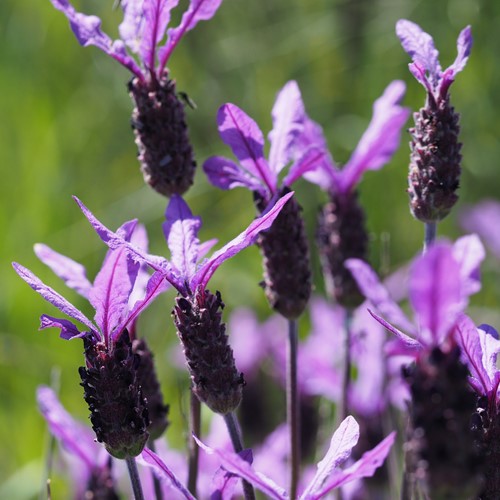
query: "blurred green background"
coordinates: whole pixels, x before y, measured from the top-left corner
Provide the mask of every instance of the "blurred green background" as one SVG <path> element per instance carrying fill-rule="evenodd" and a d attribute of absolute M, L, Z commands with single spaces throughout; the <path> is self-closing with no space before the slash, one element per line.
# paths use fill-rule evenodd
<path fill-rule="evenodd" d="M 47 1 L 1 0 L 0 5 L 0 168 L 0 227 L 4 235 L 0 253 L 0 498 L 32 498 L 42 481 L 46 427 L 35 408 L 35 386 L 50 382 L 52 366 L 61 368 L 60 393 L 64 404 L 82 420 L 88 419 L 76 368 L 82 363 L 82 344 L 60 340 L 55 331 L 37 332 L 39 314 L 54 311 L 12 272 L 11 261 L 23 263 L 89 314 L 88 305 L 62 285 L 36 258 L 31 248 L 39 241 L 87 265 L 89 278 L 93 278 L 106 250 L 87 224 L 70 196 L 76 194 L 111 228 L 135 216 L 148 226 L 153 252 L 166 254 L 160 226 L 167 201 L 143 185 L 129 122 L 132 106 L 125 87 L 130 75 L 120 65 L 94 47 L 79 47 L 64 16 Z M 186 112 L 199 165 L 211 154 L 231 155 L 220 140 L 215 125 L 216 110 L 224 102 L 234 102 L 253 116 L 266 135 L 271 126 L 270 111 L 277 91 L 290 79 L 298 80 L 309 115 L 323 126 L 334 158 L 345 163 L 370 119 L 372 104 L 392 79 L 403 79 L 409 84 L 405 104 L 415 110 L 423 104 L 424 90 L 407 71 L 408 60 L 393 31 L 396 20 L 409 17 L 433 35 L 444 68 L 455 59 L 458 32 L 471 23 L 475 42 L 468 65 L 451 89 L 453 104 L 462 115 L 463 169 L 459 207 L 486 197 L 499 197 L 500 123 L 500 3 L 494 0 L 350 0 L 225 0 L 214 18 L 187 34 L 171 59 L 170 69 L 179 89 L 187 92 L 198 108 Z M 367 174 L 360 190 L 372 241 L 372 264 L 392 269 L 411 258 L 421 246 L 423 227 L 410 217 L 405 194 L 409 137 L 405 132 L 398 155 L 380 172 Z M 208 185 L 199 168 L 194 186 L 186 196 L 193 212 L 204 217 L 203 239 L 218 237 L 222 243 L 238 233 L 255 216 L 250 195 L 244 191 L 220 192 Z M 164 388 L 172 405 L 172 422 L 183 430 L 178 387 L 186 387 L 186 376 L 171 369 L 166 346 L 177 341 L 170 317 L 172 294 L 166 295 L 148 311 L 140 326 L 154 348 Z M 258 282 L 261 278 L 260 256 L 253 247 L 226 264 L 215 276 L 211 288 L 221 290 L 229 310 L 243 305 L 255 308 L 263 318 L 269 313 Z M 122 14 L 112 9 L 113 0 L 74 0 L 77 9 L 102 16 L 105 31 L 115 37 Z M 312 240 L 317 210 L 324 198 L 317 188 L 300 181 L 297 189 Z M 485 288 L 476 305 L 496 306 L 500 290 L 494 264 L 490 264 Z M 455 238 L 459 233 L 455 212 L 439 228 L 440 234 Z M 323 287 L 318 264 L 314 261 L 318 293 Z M 181 1 L 173 22 L 177 22 L 188 1 Z"/>

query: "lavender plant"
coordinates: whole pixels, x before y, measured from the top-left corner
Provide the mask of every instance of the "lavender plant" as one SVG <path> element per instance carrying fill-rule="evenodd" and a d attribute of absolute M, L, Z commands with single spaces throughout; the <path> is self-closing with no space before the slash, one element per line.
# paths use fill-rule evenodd
<path fill-rule="evenodd" d="M 458 199 L 456 192 L 459 186 L 461 155 L 461 144 L 458 139 L 459 131 L 459 116 L 450 103 L 449 89 L 457 73 L 463 70 L 467 62 L 472 45 L 471 27 L 465 27 L 460 34 L 457 41 L 457 56 L 453 64 L 443 71 L 438 60 L 438 52 L 435 48 L 432 37 L 411 21 L 399 20 L 396 26 L 396 32 L 404 49 L 411 57 L 413 61 L 409 66 L 411 73 L 427 91 L 426 105 L 414 114 L 415 127 L 411 129 L 409 184 L 410 208 L 413 216 L 426 224 L 427 237 L 425 242 L 430 243 L 435 237 L 436 223 L 446 217 Z"/>
<path fill-rule="evenodd" d="M 178 4 L 178 0 L 124 0 L 119 3 L 125 16 L 119 27 L 120 39 L 113 40 L 101 30 L 101 21 L 98 17 L 77 12 L 68 0 L 51 0 L 54 7 L 65 14 L 78 41 L 83 46 L 94 45 L 116 60 L 134 75 L 128 85 L 130 95 L 135 104 L 131 122 L 139 152 L 138 158 L 145 181 L 160 194 L 170 196 L 175 193 L 182 194 L 192 185 L 196 164 L 185 121 L 184 102 L 176 91 L 176 83 L 170 77 L 167 65 L 171 55 L 186 32 L 194 28 L 200 20 L 209 20 L 215 13 L 223 0 L 192 0 L 179 25 L 167 30 L 172 11 Z"/>

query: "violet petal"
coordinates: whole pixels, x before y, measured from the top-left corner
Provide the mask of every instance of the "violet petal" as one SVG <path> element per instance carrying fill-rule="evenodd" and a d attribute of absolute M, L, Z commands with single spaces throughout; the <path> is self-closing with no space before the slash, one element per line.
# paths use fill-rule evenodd
<path fill-rule="evenodd" d="M 95 331 L 95 327 L 91 321 L 80 311 L 54 290 L 50 287 L 46 285 L 28 269 L 17 263 L 13 263 L 13 267 L 17 273 L 32 289 L 38 293 L 47 301 L 53 305 L 63 313 L 87 326 L 91 331 Z"/>
<path fill-rule="evenodd" d="M 319 499 L 335 488 L 338 488 L 349 482 L 365 477 L 371 477 L 379 467 L 383 464 L 391 449 L 395 440 L 396 434 L 397 433 L 393 432 L 371 450 L 363 454 L 361 458 L 354 464 L 348 468 L 336 474 L 334 478 L 329 482 L 313 497 L 307 500 Z"/>
<path fill-rule="evenodd" d="M 423 346 L 419 341 L 412 338 L 405 334 L 369 309 L 368 311 L 376 321 L 377 321 L 385 328 L 390 332 L 394 334 L 397 338 L 408 350 L 400 353 L 406 355 L 410 353 L 407 351 L 416 351 L 420 350 Z"/>
<path fill-rule="evenodd" d="M 180 272 L 180 276 L 184 281 L 188 281 L 194 275 L 196 268 L 196 264 L 199 258 L 198 251 L 199 245 L 198 232 L 201 227 L 201 218 L 193 215 L 189 207 L 180 195 L 173 195 L 167 207 L 165 215 L 166 220 L 163 224 L 163 231 L 169 248 L 171 253 L 171 264 Z"/>
<path fill-rule="evenodd" d="M 271 146 L 269 156 L 269 165 L 272 171 L 277 175 L 290 160 L 292 155 L 292 149 L 295 139 L 302 131 L 305 112 L 299 88 L 295 81 L 289 81 L 279 92 L 273 107 L 272 112 L 273 128 L 268 136 Z"/>
<path fill-rule="evenodd" d="M 150 0 L 143 3 L 144 20 L 144 24 L 139 51 L 141 59 L 147 68 L 152 71 L 155 66 L 155 60 L 156 48 L 164 38 L 167 27 L 170 20 L 170 11 L 178 5 L 179 0 Z"/>
<path fill-rule="evenodd" d="M 159 52 L 160 65 L 159 67 L 161 72 L 167 63 L 172 52 L 186 32 L 194 28 L 199 21 L 211 19 L 219 7 L 223 0 L 191 0 L 189 8 L 184 14 L 178 27 L 169 29 L 167 32 L 168 40 L 164 47 L 161 48 Z"/>
<path fill-rule="evenodd" d="M 480 240 L 477 235 L 468 235 L 458 239 L 453 246 L 453 255 L 460 267 L 460 273 L 462 284 L 462 292 L 466 298 L 477 292 L 481 289 L 480 272 L 480 265 L 485 257 L 485 250 Z"/>
<path fill-rule="evenodd" d="M 329 448 L 324 458 L 317 465 L 318 470 L 306 489 L 300 497 L 306 499 L 315 498 L 321 490 L 326 480 L 331 476 L 332 472 L 348 459 L 353 448 L 359 440 L 359 425 L 352 416 L 348 416 L 343 421 L 333 435 L 330 444 Z"/>
<path fill-rule="evenodd" d="M 407 120 L 410 113 L 409 108 L 403 108 L 399 104 L 405 92 L 405 86 L 404 82 L 397 80 L 389 84 L 380 98 L 375 101 L 373 108 L 373 115 L 369 125 L 348 162 L 339 174 L 340 185 L 339 190 L 345 192 L 350 192 L 360 180 L 365 170 L 378 170 L 389 161 L 399 146 L 402 128 Z"/>
<path fill-rule="evenodd" d="M 472 376 L 480 383 L 482 389 L 481 394 L 486 395 L 491 389 L 491 379 L 484 365 L 484 355 L 481 341 L 478 330 L 470 318 L 461 313 L 454 331 L 454 337 L 461 349 L 462 357 L 464 358 Z"/>
<path fill-rule="evenodd" d="M 245 187 L 253 191 L 257 191 L 264 195 L 265 193 L 260 182 L 254 177 L 230 160 L 220 156 L 214 156 L 207 159 L 203 165 L 203 169 L 209 180 L 214 186 L 224 190 L 232 189 L 236 187 Z"/>
<path fill-rule="evenodd" d="M 361 292 L 388 321 L 395 324 L 413 334 L 416 333 L 415 327 L 402 310 L 397 303 L 393 301 L 384 285 L 380 282 L 376 274 L 367 263 L 359 259 L 347 259 L 345 263 L 345 267 L 350 270 Z"/>
<path fill-rule="evenodd" d="M 255 471 L 250 464 L 233 451 L 210 448 L 194 436 L 194 438 L 200 447 L 208 454 L 217 456 L 220 460 L 223 467 L 230 472 L 237 475 L 250 483 L 269 498 L 280 500 L 285 500 L 289 498 L 285 490 L 277 485 L 271 480 L 264 475 Z"/>
<path fill-rule="evenodd" d="M 283 180 L 283 185 L 289 187 L 297 180 L 305 174 L 312 171 L 323 169 L 323 167 L 327 153 L 326 151 L 314 146 L 309 148 L 301 158 L 291 166 L 287 175 Z"/>
<path fill-rule="evenodd" d="M 228 145 L 244 169 L 263 183 L 268 188 L 271 193 L 275 193 L 277 182 L 276 175 L 271 170 L 264 157 L 263 146 L 264 148 L 264 138 L 262 133 L 255 121 L 239 108 L 233 104 L 225 104 L 219 110 L 217 116 L 217 121 L 221 137 L 224 143 Z"/>
<path fill-rule="evenodd" d="M 37 387 L 37 401 L 39 409 L 47 422 L 51 433 L 63 446 L 67 450 L 73 455 L 79 458 L 82 464 L 86 466 L 89 473 L 96 466 L 96 457 L 101 447 L 95 442 L 95 438 L 91 430 L 79 422 L 73 419 L 71 415 L 66 411 L 51 388 L 44 386 Z"/>
<path fill-rule="evenodd" d="M 53 250 L 45 244 L 35 244 L 34 249 L 35 253 L 39 259 L 53 271 L 57 276 L 63 280 L 68 287 L 73 289 L 83 297 L 87 299 L 92 285 L 86 276 L 86 271 L 83 265 Z"/>
<path fill-rule="evenodd" d="M 54 317 L 44 314 L 42 314 L 40 318 L 40 325 L 39 330 L 50 328 L 56 328 L 60 329 L 60 337 L 66 340 L 70 340 L 76 338 L 81 338 L 89 334 L 87 331 L 80 331 L 73 323 L 68 320 Z M 92 333 L 96 339 L 99 339 L 94 330 Z"/>
<path fill-rule="evenodd" d="M 424 68 L 429 74 L 430 79 L 435 87 L 441 75 L 441 67 L 438 60 L 438 52 L 434 45 L 432 37 L 421 29 L 417 24 L 407 20 L 399 20 L 396 24 L 396 33 L 400 40 L 404 50 L 410 55 L 413 61 Z"/>
<path fill-rule="evenodd" d="M 453 251 L 450 245 L 442 243 L 436 243 L 413 263 L 410 274 L 410 281 L 409 298 L 420 324 L 420 334 L 422 342 L 429 346 L 439 346 L 455 323 L 459 313 L 463 310 L 466 303 L 462 294 L 461 287 L 460 267 L 453 255 Z"/>
<path fill-rule="evenodd" d="M 183 497 L 189 500 L 196 500 L 194 496 L 187 490 L 162 460 L 159 456 L 147 448 L 144 448 L 140 456 L 145 465 L 151 467 L 158 476 L 165 479 L 183 495 Z"/>

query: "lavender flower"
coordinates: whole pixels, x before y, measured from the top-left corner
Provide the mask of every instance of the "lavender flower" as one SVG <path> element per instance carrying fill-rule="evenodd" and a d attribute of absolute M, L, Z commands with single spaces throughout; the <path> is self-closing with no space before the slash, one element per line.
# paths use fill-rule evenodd
<path fill-rule="evenodd" d="M 470 430 L 470 418 L 475 409 L 475 399 L 467 384 L 467 369 L 461 358 L 461 352 L 457 338 L 460 316 L 467 304 L 469 296 L 479 290 L 478 266 L 484 257 L 484 249 L 476 236 L 460 238 L 453 246 L 446 243 L 436 243 L 422 256 L 414 262 L 410 273 L 409 296 L 416 315 L 416 328 L 398 306 L 392 301 L 371 270 L 361 261 L 348 261 L 346 265 L 353 273 L 363 291 L 381 313 L 412 333 L 413 339 L 372 311 L 374 318 L 397 337 L 390 352 L 415 356 L 415 364 L 405 369 L 403 373 L 410 389 L 412 399 L 411 412 L 412 429 L 406 446 L 407 472 L 412 486 L 421 488 L 432 496 L 455 496 L 467 492 L 466 496 L 473 496 L 478 488 L 479 453 Z"/>
<path fill-rule="evenodd" d="M 323 497 L 331 491 L 359 478 L 372 476 L 377 468 L 383 463 L 391 448 L 395 438 L 395 432 L 390 434 L 374 448 L 362 456 L 360 460 L 345 469 L 339 467 L 349 458 L 352 449 L 357 443 L 359 436 L 359 426 L 353 417 L 347 417 L 340 425 L 332 437 L 329 448 L 325 456 L 318 464 L 318 469 L 315 475 L 306 487 L 300 496 L 300 500 L 315 500 Z M 208 453 L 217 455 L 225 469 L 229 472 L 238 476 L 252 484 L 269 498 L 280 500 L 285 500 L 290 497 L 287 492 L 262 473 L 256 472 L 249 463 L 233 452 L 211 448 L 197 440 L 201 448 Z"/>
<path fill-rule="evenodd" d="M 307 172 L 317 167 L 325 154 L 317 147 L 308 147 L 297 154 L 295 142 L 302 130 L 305 113 L 299 89 L 295 81 L 289 81 L 279 93 L 272 109 L 273 128 L 268 137 L 271 144 L 268 161 L 264 156 L 264 136 L 255 121 L 233 104 L 225 104 L 218 110 L 217 121 L 221 138 L 232 150 L 239 164 L 220 156 L 211 157 L 204 163 L 203 168 L 211 183 L 222 189 L 245 187 L 252 191 L 258 211 L 262 213 L 271 200 L 289 191 L 292 183 Z M 298 203 L 292 198 L 269 231 L 261 235 L 259 242 L 264 258 L 264 287 L 267 298 L 273 308 L 288 319 L 294 319 L 302 313 L 308 301 L 311 291 L 311 276 L 308 246 Z M 288 173 L 280 183 L 279 178 L 281 172 L 292 160 L 294 156 L 298 156 L 289 169 Z"/>
<path fill-rule="evenodd" d="M 62 339 L 82 338 L 84 343 L 86 366 L 79 369 L 86 400 L 91 411 L 91 420 L 99 442 L 104 442 L 108 452 L 119 459 L 139 455 L 149 436 L 147 429 L 150 424 L 146 399 L 142 388 L 139 368 L 141 356 L 134 351 L 128 328 L 132 328 L 138 316 L 167 285 L 157 272 L 149 280 L 144 294 L 131 305 L 130 298 L 135 296 L 134 289 L 141 266 L 128 260 L 125 249 L 109 251 L 93 284 L 88 281 L 83 266 L 43 245 L 36 245 L 35 250 L 39 258 L 72 288 L 88 300 L 95 310 L 94 323 L 79 310 L 27 269 L 17 263 L 13 264 L 15 270 L 26 282 L 46 300 L 72 319 L 84 325 L 83 330 L 71 321 L 42 314 L 40 330 L 52 327 L 60 329 Z M 134 239 L 135 221 L 121 225 L 117 232 L 124 239 L 144 244 L 141 231 Z"/>
<path fill-rule="evenodd" d="M 199 21 L 211 19 L 223 0 L 192 0 L 179 25 L 175 28 L 167 28 L 170 21 L 171 10 L 177 6 L 179 0 L 122 0 L 121 5 L 125 16 L 119 28 L 120 38 L 114 41 L 101 30 L 101 21 L 98 17 L 77 12 L 68 0 L 51 0 L 54 7 L 65 14 L 78 41 L 82 46 L 95 45 L 132 72 L 133 77 L 129 84 L 129 92 L 136 105 L 132 115 L 132 123 L 139 152 L 139 159 L 145 181 L 159 193 L 169 196 L 174 193 L 183 194 L 192 184 L 196 165 L 186 127 L 183 101 L 179 99 L 175 89 L 175 81 L 170 79 L 167 64 L 173 51 L 186 32 L 194 28 Z M 168 39 L 163 43 L 166 34 Z"/>
<path fill-rule="evenodd" d="M 173 195 L 166 211 L 166 221 L 163 226 L 164 234 L 171 253 L 171 261 L 158 256 L 150 255 L 127 241 L 119 234 L 115 234 L 100 223 L 81 202 L 77 200 L 82 210 L 101 238 L 112 248 L 126 249 L 135 261 L 148 264 L 159 278 L 168 282 L 179 292 L 173 312 L 174 322 L 183 347 L 191 377 L 194 392 L 200 400 L 216 413 L 226 414 L 234 410 L 240 402 L 242 387 L 244 383 L 242 374 L 237 372 L 232 351 L 228 343 L 221 311 L 224 305 L 218 291 L 214 296 L 206 287 L 210 278 L 218 267 L 226 260 L 253 243 L 261 231 L 268 229 L 293 193 L 289 193 L 278 200 L 272 207 L 251 223 L 247 229 L 206 260 L 199 262 L 216 241 L 210 241 L 200 245 L 197 235 L 201 225 L 201 219 L 193 215 L 181 196 Z"/>
<path fill-rule="evenodd" d="M 399 105 L 405 91 L 405 84 L 400 81 L 394 81 L 385 90 L 382 96 L 374 102 L 372 120 L 346 165 L 340 171 L 332 158 L 328 153 L 319 169 L 305 173 L 304 177 L 317 184 L 328 193 L 330 200 L 324 207 L 320 215 L 317 239 L 327 291 L 339 304 L 348 307 L 357 306 L 363 301 L 349 271 L 344 268 L 345 259 L 356 258 L 365 260 L 367 256 L 368 237 L 366 232 L 364 211 L 358 202 L 356 188 L 366 170 L 379 170 L 389 161 L 399 145 L 401 130 L 408 117 L 409 110 Z M 306 118 L 303 133 L 299 139 L 303 148 L 314 144 L 327 152 L 326 142 L 320 125 Z"/>
<path fill-rule="evenodd" d="M 68 453 L 71 474 L 74 480 L 75 496 L 76 500 L 83 500 L 87 498 L 104 498 L 111 500 L 119 499 L 116 489 L 115 480 L 112 474 L 112 459 L 102 446 L 97 444 L 90 429 L 79 422 L 74 420 L 61 404 L 53 390 L 44 386 L 37 388 L 37 401 L 40 410 L 47 422 L 51 433 Z"/>
<path fill-rule="evenodd" d="M 414 217 L 426 223 L 436 222 L 444 218 L 449 212 L 458 199 L 456 192 L 459 186 L 461 154 L 461 145 L 458 141 L 459 127 L 459 116 L 450 104 L 449 95 L 449 88 L 458 73 L 465 67 L 472 45 L 471 28 L 467 27 L 462 30 L 457 41 L 457 56 L 453 64 L 443 71 L 438 60 L 438 52 L 435 48 L 432 37 L 411 21 L 401 20 L 396 24 L 396 32 L 404 49 L 411 57 L 413 61 L 409 66 L 411 73 L 425 88 L 427 92 L 426 105 L 414 114 L 415 127 L 409 130 L 412 137 L 410 162 L 409 183 L 410 208 Z"/>

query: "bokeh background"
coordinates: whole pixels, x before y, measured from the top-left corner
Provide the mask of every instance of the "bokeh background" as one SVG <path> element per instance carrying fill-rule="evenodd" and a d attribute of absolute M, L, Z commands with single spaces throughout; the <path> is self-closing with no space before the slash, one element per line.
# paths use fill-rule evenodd
<path fill-rule="evenodd" d="M 34 498 L 42 484 L 47 428 L 35 407 L 35 386 L 50 383 L 54 367 L 58 368 L 61 400 L 78 418 L 88 419 L 76 368 L 82 364 L 82 343 L 62 341 L 55 331 L 37 332 L 39 315 L 53 310 L 12 272 L 12 260 L 24 264 L 90 314 L 87 304 L 63 286 L 35 257 L 32 244 L 39 241 L 85 264 L 92 279 L 106 250 L 83 218 L 70 195 L 78 195 L 107 226 L 114 227 L 137 216 L 149 229 L 152 252 L 166 254 L 160 226 L 167 201 L 143 185 L 129 123 L 132 104 L 126 90 L 128 71 L 94 47 L 79 47 L 64 16 L 46 0 L 1 0 L 0 7 L 0 227 L 3 235 L 0 257 L 0 498 Z M 463 173 L 458 208 L 439 228 L 439 234 L 454 239 L 460 232 L 456 216 L 460 208 L 486 197 L 500 198 L 500 153 L 500 3 L 494 0 L 253 0 L 225 0 L 215 17 L 186 35 L 171 59 L 170 69 L 180 91 L 186 91 L 198 107 L 186 111 L 199 166 L 210 154 L 231 154 L 219 139 L 214 119 L 219 105 L 231 101 L 246 110 L 267 134 L 271 126 L 270 110 L 277 91 L 290 79 L 298 80 L 309 115 L 323 126 L 334 158 L 340 163 L 346 162 L 370 119 L 372 104 L 392 79 L 405 79 L 408 89 L 405 104 L 415 110 L 423 104 L 424 90 L 407 71 L 408 60 L 393 31 L 396 20 L 409 17 L 433 35 L 444 68 L 455 59 L 458 32 L 471 23 L 475 42 L 468 65 L 452 87 L 453 104 L 462 115 Z M 373 266 L 385 273 L 408 261 L 421 247 L 423 227 L 410 217 L 405 194 L 409 136 L 404 134 L 400 150 L 391 163 L 378 173 L 367 173 L 361 188 L 361 199 L 367 212 Z M 203 216 L 202 239 L 217 237 L 222 243 L 239 232 L 255 216 L 249 193 L 241 191 L 219 192 L 208 184 L 199 168 L 194 186 L 186 196 L 194 212 Z M 173 369 L 167 352 L 176 339 L 170 316 L 173 294 L 167 294 L 142 318 L 141 329 L 154 347 L 162 384 L 172 406 L 173 442 L 181 446 L 185 427 L 182 388 L 187 387 L 187 376 Z M 260 256 L 253 247 L 226 264 L 215 276 L 211 288 L 222 291 L 228 311 L 243 305 L 255 309 L 262 319 L 270 314 L 258 283 L 261 278 Z M 122 13 L 113 9 L 113 0 L 73 0 L 78 10 L 102 16 L 105 31 L 115 37 Z M 313 240 L 316 213 L 324 198 L 316 187 L 300 181 L 296 190 Z M 495 262 L 486 265 L 485 288 L 474 303 L 477 310 L 497 309 L 500 287 Z M 316 258 L 315 269 L 317 294 L 324 290 Z M 182 0 L 172 22 L 176 24 L 188 1 Z"/>

